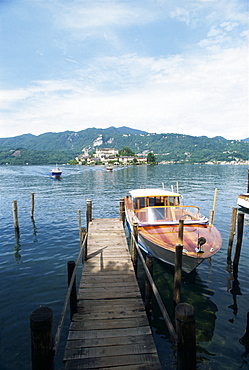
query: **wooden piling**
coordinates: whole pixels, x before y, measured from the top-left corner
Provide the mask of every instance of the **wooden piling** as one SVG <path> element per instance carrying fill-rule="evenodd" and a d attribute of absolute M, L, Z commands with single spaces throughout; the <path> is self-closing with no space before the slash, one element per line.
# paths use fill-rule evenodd
<path fill-rule="evenodd" d="M 124 198 L 120 198 L 120 204 L 119 202 L 120 208 L 119 206 L 120 212 L 120 221 L 124 222 L 125 220 L 125 211 L 124 202 Z"/>
<path fill-rule="evenodd" d="M 176 330 L 177 335 L 178 339 L 177 354 L 177 370 L 192 370 L 196 369 L 196 342 L 195 319 L 195 314 L 193 306 L 186 303 L 181 303 L 176 306 L 175 310 Z"/>
<path fill-rule="evenodd" d="M 31 194 L 31 215 L 30 213 L 31 218 L 34 218 L 34 205 L 35 207 L 34 199 L 34 195 L 36 194 L 32 193 Z"/>
<path fill-rule="evenodd" d="M 12 203 L 13 218 L 14 220 L 14 227 L 17 233 L 19 234 L 19 233 L 20 229 L 19 231 L 18 215 L 18 207 L 17 202 L 15 199 Z"/>
<path fill-rule="evenodd" d="M 53 370 L 54 368 L 53 338 L 53 312 L 50 308 L 46 307 L 40 307 L 34 311 L 30 316 L 31 343 L 32 363 L 32 370 Z"/>
<path fill-rule="evenodd" d="M 88 228 L 89 223 L 92 221 L 92 201 L 91 199 L 87 199 L 87 207 L 86 214 L 87 226 L 87 230 Z"/>
<path fill-rule="evenodd" d="M 184 220 L 179 220 L 178 236 L 178 244 L 182 244 L 183 246 L 183 232 L 184 224 Z"/>
<path fill-rule="evenodd" d="M 77 302 L 76 283 L 76 278 L 74 278 L 74 280 L 72 290 L 70 296 L 70 317 L 72 321 L 72 318 L 74 313 L 77 313 Z M 67 268 L 68 266 L 68 287 L 70 284 L 71 280 L 74 270 L 75 266 L 75 262 L 73 261 L 68 261 Z"/>
<path fill-rule="evenodd" d="M 235 275 L 237 275 L 239 259 L 240 257 L 241 248 L 243 236 L 244 217 L 244 213 L 240 212 L 238 213 L 237 232 L 236 248 L 235 252 L 233 264 L 233 270 Z M 237 277 L 235 276 L 234 276 L 235 278 Z"/>
<path fill-rule="evenodd" d="M 182 268 L 182 254 L 183 246 L 182 244 L 178 244 L 177 246 L 176 244 L 175 257 L 175 264 L 174 283 L 174 306 L 175 306 L 180 303 L 181 288 Z"/>
<path fill-rule="evenodd" d="M 214 193 L 213 207 L 210 214 L 210 224 L 212 225 L 214 222 L 214 218 L 216 206 L 217 198 L 218 190 L 216 187 Z"/>
<path fill-rule="evenodd" d="M 183 240 L 183 232 L 184 222 L 183 220 L 179 220 L 178 239 L 178 243 L 175 248 L 176 248 L 175 253 L 175 263 L 174 284 L 174 308 L 179 302 L 180 304 L 181 285 L 182 271 L 182 260 Z"/>
<path fill-rule="evenodd" d="M 83 262 L 87 260 L 87 238 L 83 247 L 84 249 L 82 255 L 82 262 L 85 263 Z M 82 240 L 82 244 L 84 240 L 87 233 L 87 232 L 86 228 L 82 228 L 81 230 Z"/>
<path fill-rule="evenodd" d="M 152 295 L 152 288 L 149 280 L 147 276 L 146 275 L 145 288 L 145 308 L 148 316 L 150 316 L 151 301 Z M 153 266 L 154 258 L 152 255 L 148 254 L 147 253 L 146 260 L 146 265 L 149 271 L 151 276 L 153 277 Z"/>
<path fill-rule="evenodd" d="M 78 210 L 78 219 L 79 231 L 80 245 L 80 249 L 82 245 L 82 227 L 81 214 L 81 210 Z"/>
<path fill-rule="evenodd" d="M 228 264 L 231 260 L 231 256 L 232 248 L 235 232 L 236 223 L 237 209 L 238 208 L 234 207 L 232 209 L 232 216 L 230 228 L 230 233 L 228 246 L 227 255 L 227 262 Z"/>
<path fill-rule="evenodd" d="M 135 244 L 138 243 L 138 224 L 137 222 L 133 222 L 132 227 L 132 231 L 131 248 L 131 257 L 133 264 L 135 272 L 136 274 L 137 272 L 137 249 Z"/>

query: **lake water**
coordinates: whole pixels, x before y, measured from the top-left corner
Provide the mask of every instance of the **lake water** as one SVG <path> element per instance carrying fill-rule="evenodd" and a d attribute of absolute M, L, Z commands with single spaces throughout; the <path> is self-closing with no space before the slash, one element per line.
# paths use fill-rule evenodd
<path fill-rule="evenodd" d="M 49 306 L 54 311 L 54 329 L 58 326 L 67 288 L 67 261 L 76 260 L 79 250 L 78 209 L 82 215 L 82 226 L 85 226 L 86 199 L 92 199 L 94 218 L 119 217 L 119 199 L 127 194 L 128 190 L 139 187 L 161 187 L 163 182 L 166 189 L 170 189 L 178 182 L 179 190 L 184 197 L 184 203 L 200 206 L 202 214 L 208 216 L 213 205 L 214 188 L 219 188 L 214 223 L 221 232 L 223 239 L 223 246 L 211 261 L 205 261 L 197 268 L 197 273 L 183 278 L 181 301 L 194 305 L 196 313 L 197 359 L 199 369 L 248 369 L 249 357 L 248 342 L 241 341 L 246 329 L 249 306 L 249 280 L 248 273 L 249 251 L 249 215 L 245 213 L 244 232 L 237 281 L 234 280 L 226 260 L 232 210 L 236 205 L 237 195 L 247 190 L 247 166 L 183 165 L 160 165 L 156 166 L 134 166 L 117 168 L 112 172 L 105 171 L 104 167 L 64 166 L 61 180 L 52 180 L 49 176 L 50 166 L 0 166 L 0 279 L 1 283 L 0 370 L 21 370 L 31 368 L 29 319 L 32 312 L 40 306 Z M 163 369 L 176 369 L 175 352 L 160 312 L 155 305 L 152 317 L 152 326 Z M 173 269 L 156 260 L 154 266 L 154 275 L 156 283 L 170 315 L 173 311 Z M 58 352 L 55 359 L 55 369 L 63 369 L 62 360 L 69 323 L 67 316 Z M 12 200 L 17 200 L 19 217 L 20 239 L 16 238 L 13 224 L 12 207 Z M 32 191 L 35 193 L 35 205 L 34 222 L 30 217 Z M 139 268 L 139 279 L 143 290 L 143 271 Z M 233 247 L 234 252 L 236 241 L 236 235 Z"/>

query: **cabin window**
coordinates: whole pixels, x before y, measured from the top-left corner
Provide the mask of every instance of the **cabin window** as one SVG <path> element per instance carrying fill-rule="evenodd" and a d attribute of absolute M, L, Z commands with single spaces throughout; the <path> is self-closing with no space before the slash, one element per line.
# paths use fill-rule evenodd
<path fill-rule="evenodd" d="M 138 198 L 140 202 L 140 208 L 142 208 L 146 207 L 145 200 L 145 199 L 143 196 L 142 198 Z"/>
<path fill-rule="evenodd" d="M 154 206 L 155 204 L 155 202 L 154 197 L 150 197 L 148 198 L 149 202 L 149 206 Z"/>
<path fill-rule="evenodd" d="M 133 201 L 133 207 L 134 209 L 138 209 L 146 207 L 145 203 L 145 199 L 144 197 L 140 197 L 138 198 L 134 198 Z"/>
<path fill-rule="evenodd" d="M 179 197 L 171 197 L 169 198 L 170 200 L 170 206 L 176 206 L 180 204 L 179 201 Z"/>
<path fill-rule="evenodd" d="M 155 206 L 164 206 L 164 198 L 162 197 L 155 197 Z"/>
<path fill-rule="evenodd" d="M 179 201 L 178 197 L 170 197 L 170 206 L 175 206 L 179 205 Z"/>

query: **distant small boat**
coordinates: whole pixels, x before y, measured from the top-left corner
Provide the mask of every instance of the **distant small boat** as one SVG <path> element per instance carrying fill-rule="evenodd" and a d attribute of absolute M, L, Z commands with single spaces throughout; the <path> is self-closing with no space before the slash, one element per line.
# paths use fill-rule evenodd
<path fill-rule="evenodd" d="M 56 164 L 56 168 L 52 169 L 51 168 L 50 176 L 53 178 L 57 178 L 57 179 L 61 177 L 62 172 L 58 166 Z"/>
<path fill-rule="evenodd" d="M 248 210 L 249 210 L 249 193 L 243 193 L 245 194 L 240 194 L 238 197 L 237 201 L 237 205 Z"/>
<path fill-rule="evenodd" d="M 107 171 L 111 172 L 113 169 L 113 167 L 111 166 L 106 166 L 106 171 Z"/>
<path fill-rule="evenodd" d="M 222 239 L 218 230 L 211 224 L 207 218 L 202 216 L 198 207 L 194 206 L 180 205 L 180 194 L 160 189 L 137 189 L 130 191 L 128 196 L 125 197 L 125 212 L 129 230 L 132 231 L 132 225 L 135 221 L 138 226 L 138 244 L 141 249 L 168 264 L 174 265 L 175 261 L 175 248 L 178 243 L 179 223 L 180 219 L 184 221 L 182 268 L 188 274 L 197 267 L 204 259 L 212 257 L 221 247 L 222 243 Z"/>

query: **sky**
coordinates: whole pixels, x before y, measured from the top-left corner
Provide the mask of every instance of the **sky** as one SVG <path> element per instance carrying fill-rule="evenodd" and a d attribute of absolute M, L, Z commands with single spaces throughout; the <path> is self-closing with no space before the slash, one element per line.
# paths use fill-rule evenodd
<path fill-rule="evenodd" d="M 50 0 L 0 0 L 0 138 L 11 137 L 30 133 L 36 135 L 48 132 L 80 131 L 92 127 L 101 128 L 126 126 L 154 133 L 174 133 L 209 137 L 222 136 L 229 140 L 249 138 L 249 105 L 248 4 L 247 0 Z"/>

